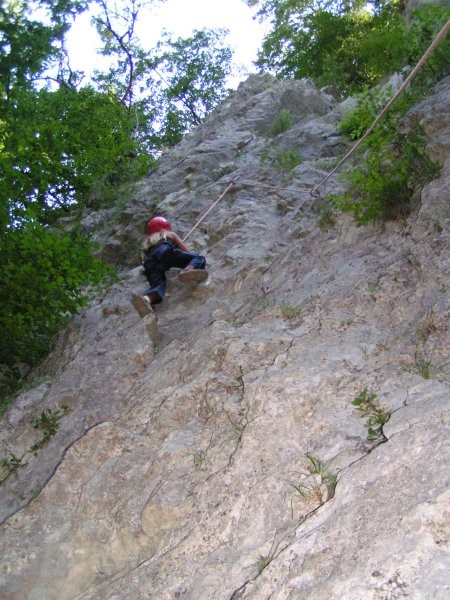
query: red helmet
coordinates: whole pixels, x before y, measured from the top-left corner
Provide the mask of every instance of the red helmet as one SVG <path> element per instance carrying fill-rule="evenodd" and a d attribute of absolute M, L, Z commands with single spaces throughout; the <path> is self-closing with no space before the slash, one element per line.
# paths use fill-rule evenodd
<path fill-rule="evenodd" d="M 161 216 L 156 216 L 151 219 L 147 224 L 147 234 L 149 236 L 162 230 L 172 231 L 172 228 L 168 220 Z"/>

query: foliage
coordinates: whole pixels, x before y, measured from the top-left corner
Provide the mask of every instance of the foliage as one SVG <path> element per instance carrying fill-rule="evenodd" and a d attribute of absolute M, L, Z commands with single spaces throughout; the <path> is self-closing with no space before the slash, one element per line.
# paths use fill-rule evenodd
<path fill-rule="evenodd" d="M 310 461 L 309 474 L 301 481 L 292 485 L 297 493 L 304 502 L 316 504 L 318 507 L 334 497 L 336 488 L 338 481 L 338 476 L 330 471 L 329 465 L 310 453 L 306 453 L 305 456 Z"/>
<path fill-rule="evenodd" d="M 292 124 L 293 119 L 290 110 L 285 108 L 281 110 L 275 118 L 271 128 L 269 134 L 274 137 L 289 130 Z"/>
<path fill-rule="evenodd" d="M 135 121 L 133 115 L 109 93 L 96 90 L 91 86 L 76 90 L 77 76 L 60 67 L 56 82 L 49 74 L 49 67 L 62 58 L 63 37 L 69 26 L 68 21 L 73 13 L 86 7 L 87 2 L 66 1 L 48 3 L 52 10 L 48 16 L 49 25 L 33 20 L 30 13 L 33 3 L 8 4 L 7 18 L 0 12 L 0 34 L 3 41 L 0 63 L 0 103 L 2 117 L 0 124 L 0 198 L 2 202 L 1 226 L 22 217 L 30 206 L 40 207 L 40 222 L 52 222 L 62 210 L 75 203 L 83 205 L 92 203 L 94 192 L 98 198 L 100 181 L 102 204 L 116 198 L 120 184 L 134 180 L 148 170 L 151 159 L 140 149 L 139 141 L 134 134 Z"/>
<path fill-rule="evenodd" d="M 35 454 L 47 444 L 51 437 L 55 436 L 60 427 L 59 422 L 70 410 L 68 406 L 62 405 L 59 409 L 55 410 L 49 409 L 43 410 L 39 418 L 35 419 L 33 426 L 41 432 L 41 439 L 30 447 L 29 451 Z"/>
<path fill-rule="evenodd" d="M 196 30 L 189 38 L 172 40 L 168 34 L 164 34 L 157 46 L 149 67 L 155 74 L 146 81 L 147 88 L 151 91 L 153 120 L 149 133 L 150 146 L 159 149 L 170 147 L 179 142 L 185 132 L 193 126 L 199 125 L 215 106 L 227 96 L 229 91 L 224 84 L 226 77 L 230 74 L 231 50 L 223 45 L 223 41 L 227 32 L 223 30 Z"/>
<path fill-rule="evenodd" d="M 368 86 L 373 86 L 388 74 L 409 64 L 415 64 L 448 17 L 448 9 L 444 6 L 423 7 L 417 11 L 418 16 L 411 26 L 406 26 L 401 12 L 403 4 L 398 0 L 380 0 L 369 4 L 362 0 L 261 0 L 247 0 L 248 5 L 258 5 L 260 19 L 270 19 L 271 29 L 264 39 L 257 63 L 264 70 L 274 73 L 279 77 L 311 78 L 320 86 L 333 84 L 342 95 L 352 94 Z M 440 50 L 445 57 L 445 47 Z M 432 60 L 428 68 L 434 68 Z"/>
<path fill-rule="evenodd" d="M 44 222 L 51 222 L 66 209 L 75 203 L 87 205 L 110 202 L 116 198 L 121 185 L 131 178 L 142 176 L 148 169 L 150 162 L 148 156 L 139 152 L 138 145 L 132 135 L 133 122 L 127 110 L 112 98 L 89 87 L 76 91 L 62 87 L 55 91 L 44 89 L 34 92 L 30 90 L 16 94 L 14 104 L 6 114 L 7 124 L 4 129 L 3 147 L 0 151 L 0 167 L 2 174 L 0 185 L 0 196 L 9 204 L 9 219 L 23 218 L 27 210 L 33 206 L 39 210 L 39 219 Z M 95 202 L 94 189 L 99 197 L 98 186 L 101 180 L 101 201 Z M 88 127 L 80 127 L 87 114 L 90 118 Z"/>
<path fill-rule="evenodd" d="M 352 401 L 352 405 L 356 407 L 356 410 L 360 412 L 362 417 L 366 418 L 366 425 L 368 429 L 368 439 L 371 440 L 384 439 L 383 427 L 389 419 L 391 415 L 391 412 L 387 411 L 378 404 L 377 397 L 375 393 L 368 392 L 367 387 Z"/>
<path fill-rule="evenodd" d="M 426 151 L 424 138 L 418 126 L 409 133 L 401 133 L 397 128 L 398 122 L 394 120 L 386 120 L 384 125 L 372 133 L 365 146 L 368 151 L 358 162 L 358 166 L 343 173 L 342 178 L 347 182 L 347 191 L 339 195 L 329 195 L 329 199 L 335 207 L 343 211 L 352 213 L 358 226 L 374 221 L 381 221 L 401 219 L 407 217 L 415 206 L 414 195 L 427 182 L 433 179 L 439 171 L 438 165 L 433 162 Z"/>
<path fill-rule="evenodd" d="M 298 155 L 295 151 L 287 149 L 285 150 L 277 149 L 275 158 L 275 162 L 277 166 L 281 169 L 285 171 L 289 171 L 293 169 L 300 164 L 300 159 Z"/>
<path fill-rule="evenodd" d="M 393 92 L 391 86 L 384 88 L 377 86 L 370 90 L 361 94 L 354 110 L 344 115 L 340 122 L 338 127 L 341 132 L 347 135 L 352 139 L 358 139 L 362 137 L 366 131 L 371 125 L 379 112 L 392 96 Z M 390 119 L 392 115 L 392 111 L 387 113 L 384 123 L 386 129 L 386 119 Z M 399 102 L 404 102 L 405 96 L 399 97 Z M 397 103 L 394 109 L 399 112 Z"/>
<path fill-rule="evenodd" d="M 86 295 L 82 287 L 95 285 L 104 280 L 109 270 L 101 261 L 92 257 L 90 244 L 82 236 L 74 234 L 62 234 L 41 225 L 36 221 L 31 221 L 20 227 L 4 229 L 0 236 L 0 251 L 2 258 L 0 265 L 0 327 L 2 331 L 2 344 L 0 348 L 0 363 L 12 366 L 17 363 L 35 364 L 48 350 L 52 338 L 59 329 L 78 308 L 86 303 Z"/>
<path fill-rule="evenodd" d="M 7 470 L 8 476 L 16 473 L 19 468 L 27 465 L 27 463 L 24 463 L 22 458 L 18 458 L 14 453 L 11 453 L 6 457 L 0 460 L 0 466 Z"/>

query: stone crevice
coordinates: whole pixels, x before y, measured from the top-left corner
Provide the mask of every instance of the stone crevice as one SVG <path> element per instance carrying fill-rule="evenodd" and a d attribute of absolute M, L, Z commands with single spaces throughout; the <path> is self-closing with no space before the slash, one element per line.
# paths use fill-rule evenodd
<path fill-rule="evenodd" d="M 71 441 L 69 445 L 65 447 L 59 459 L 54 466 L 51 472 L 47 476 L 38 489 L 35 490 L 36 493 L 26 501 L 19 505 L 18 508 L 8 514 L 0 521 L 0 525 L 4 524 L 12 517 L 27 507 L 33 500 L 39 496 L 54 476 L 65 459 L 66 455 L 73 446 L 87 434 L 98 426 L 103 424 L 103 422 L 99 421 L 88 428 L 80 435 L 75 439 Z"/>

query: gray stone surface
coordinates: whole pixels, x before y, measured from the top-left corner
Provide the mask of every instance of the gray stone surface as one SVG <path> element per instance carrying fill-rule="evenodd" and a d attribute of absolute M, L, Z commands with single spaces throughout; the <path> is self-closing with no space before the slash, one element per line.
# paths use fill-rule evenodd
<path fill-rule="evenodd" d="M 342 598 L 350 600 L 439 599 L 449 598 L 449 366 L 449 167 L 446 114 L 450 82 L 443 82 L 434 95 L 415 109 L 427 128 L 428 143 L 444 152 L 442 174 L 422 191 L 422 209 L 405 223 L 387 223 L 383 231 L 376 227 L 356 228 L 348 217 L 338 216 L 335 226 L 326 231 L 318 228 L 318 205 L 307 191 L 325 175 L 324 157 L 338 156 L 347 143 L 332 130 L 344 108 L 306 82 L 277 82 L 269 78 L 253 77 L 161 160 L 158 170 L 140 183 L 118 223 L 110 224 L 102 213 L 85 217 L 108 256 L 124 262 L 120 281 L 71 322 L 30 388 L 10 409 L 0 435 L 1 457 L 13 454 L 25 463 L 12 474 L 2 471 L 0 596 L 6 600 L 160 600 L 315 599 Z M 130 303 L 131 294 L 144 291 L 146 283 L 137 261 L 137 248 L 145 222 L 154 212 L 154 196 L 161 198 L 157 211 L 167 215 L 182 236 L 235 177 L 237 183 L 189 239 L 189 244 L 207 256 L 210 278 L 202 284 L 181 284 L 175 272 L 169 275 L 167 300 L 157 308 L 158 336 L 147 318 L 141 319 Z M 377 406 L 391 415 L 378 439 L 368 440 L 368 427 L 351 402 L 365 389 L 377 396 Z M 43 434 L 32 426 L 43 410 L 56 410 L 68 406 L 56 433 L 35 455 L 28 450 Z M 303 158 L 289 176 L 272 161 L 278 147 L 295 148 Z M 293 127 L 273 138 L 267 133 L 282 107 L 294 112 Z M 333 179 L 325 191 L 337 189 Z"/>

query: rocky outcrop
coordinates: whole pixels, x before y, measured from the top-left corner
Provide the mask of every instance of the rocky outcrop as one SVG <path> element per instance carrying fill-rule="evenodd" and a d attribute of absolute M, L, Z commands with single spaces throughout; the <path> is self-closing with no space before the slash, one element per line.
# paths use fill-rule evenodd
<path fill-rule="evenodd" d="M 308 193 L 347 146 L 335 126 L 348 103 L 341 105 L 306 81 L 284 82 L 253 76 L 160 161 L 159 168 L 141 183 L 115 226 L 99 229 L 105 218 L 85 220 L 109 257 L 122 263 L 121 280 L 72 321 L 41 371 L 41 380 L 19 397 L 7 414 L 0 441 L 4 463 L 1 490 L 2 599 L 191 599 L 343 599 L 448 598 L 449 538 L 449 303 L 448 124 L 443 108 L 450 95 L 450 81 L 442 82 L 434 94 L 415 109 L 443 166 L 441 175 L 422 190 L 422 209 L 405 223 L 387 223 L 384 228 L 357 228 L 348 217 L 338 216 L 326 228 L 318 213 L 321 204 Z M 142 292 L 146 284 L 135 252 L 146 220 L 157 210 L 168 216 L 183 235 L 232 181 L 236 183 L 188 240 L 193 247 L 206 254 L 211 275 L 206 284 L 182 284 L 171 274 L 168 297 L 158 309 L 158 336 L 150 318 L 141 319 L 130 303 L 131 294 Z M 273 123 L 285 107 L 293 118 L 287 130 L 274 134 Z M 283 158 L 296 154 L 298 165 L 287 171 Z M 333 177 L 326 191 L 336 191 L 341 184 Z"/>

